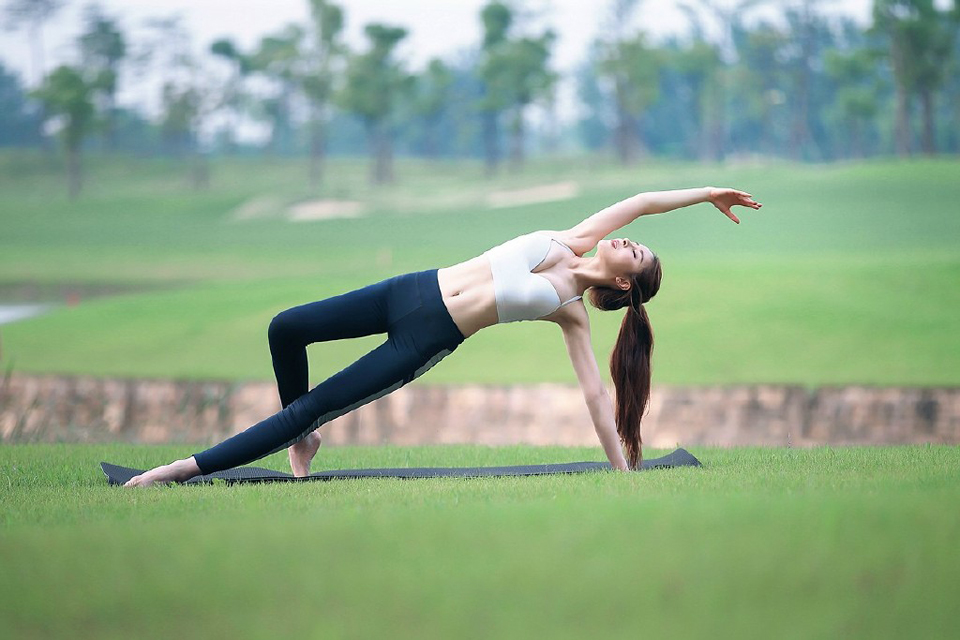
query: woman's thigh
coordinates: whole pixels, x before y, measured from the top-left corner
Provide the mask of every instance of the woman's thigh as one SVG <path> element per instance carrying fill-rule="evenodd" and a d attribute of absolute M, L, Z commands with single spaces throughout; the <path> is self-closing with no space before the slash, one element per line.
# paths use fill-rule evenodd
<path fill-rule="evenodd" d="M 303 345 L 326 341 L 359 337 L 387 332 L 389 325 L 389 299 L 390 287 L 386 281 L 325 299 L 293 307 L 276 315 L 270 326 L 270 337 L 285 342 L 291 340 Z"/>

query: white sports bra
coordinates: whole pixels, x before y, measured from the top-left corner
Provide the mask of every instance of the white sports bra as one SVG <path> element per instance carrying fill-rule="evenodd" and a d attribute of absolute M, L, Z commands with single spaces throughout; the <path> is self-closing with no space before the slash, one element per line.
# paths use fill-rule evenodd
<path fill-rule="evenodd" d="M 513 239 L 490 249 L 483 254 L 488 257 L 491 265 L 499 323 L 539 319 L 551 314 L 561 307 L 582 297 L 578 295 L 563 303 L 551 282 L 545 276 L 531 272 L 545 260 L 554 241 L 575 254 L 567 245 L 543 233 L 530 233 Z"/>

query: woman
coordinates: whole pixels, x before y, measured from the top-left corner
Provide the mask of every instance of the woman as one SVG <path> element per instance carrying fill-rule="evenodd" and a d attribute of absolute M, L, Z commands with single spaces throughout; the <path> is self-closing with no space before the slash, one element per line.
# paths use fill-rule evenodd
<path fill-rule="evenodd" d="M 643 215 L 660 213 L 708 201 L 733 221 L 740 223 L 731 206 L 761 207 L 750 194 L 732 189 L 704 188 L 642 193 L 610 206 L 565 231 L 538 231 L 515 238 L 470 260 L 445 268 L 398 276 L 352 292 L 285 310 L 272 319 L 268 335 L 283 410 L 202 453 L 153 469 L 131 479 L 125 486 L 147 486 L 157 482 L 179 481 L 248 463 L 288 447 L 293 473 L 305 477 L 321 442 L 318 427 L 419 377 L 475 332 L 494 324 L 524 320 L 547 320 L 559 325 L 598 437 L 613 469 L 636 469 L 642 460 L 640 422 L 649 397 L 653 334 L 643 305 L 658 292 L 661 276 L 660 260 L 647 247 L 624 238 L 602 239 Z M 363 336 L 386 332 L 386 342 L 308 392 L 307 345 L 316 342 Z M 591 344 L 588 316 L 581 298 L 586 292 L 594 306 L 603 310 L 627 309 L 609 364 L 616 391 L 616 407 L 612 405 L 601 379 Z M 584 256 L 596 247 L 595 256 Z"/>

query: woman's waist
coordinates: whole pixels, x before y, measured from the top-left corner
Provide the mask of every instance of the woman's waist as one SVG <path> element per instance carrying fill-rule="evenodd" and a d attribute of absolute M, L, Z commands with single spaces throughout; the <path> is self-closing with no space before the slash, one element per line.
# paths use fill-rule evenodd
<path fill-rule="evenodd" d="M 492 274 L 489 260 L 484 256 L 479 256 L 468 261 L 438 270 L 438 282 L 444 304 L 465 335 L 470 335 L 479 329 L 497 323 L 496 301 Z"/>
<path fill-rule="evenodd" d="M 473 297 L 493 294 L 493 278 L 490 261 L 486 256 L 482 255 L 470 260 L 437 270 L 437 275 L 441 293 L 444 299 L 461 296 Z"/>

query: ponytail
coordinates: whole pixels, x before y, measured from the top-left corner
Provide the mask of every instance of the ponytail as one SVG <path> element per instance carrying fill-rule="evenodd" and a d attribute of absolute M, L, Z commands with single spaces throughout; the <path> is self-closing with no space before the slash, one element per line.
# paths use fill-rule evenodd
<path fill-rule="evenodd" d="M 627 307 L 610 359 L 610 371 L 616 392 L 615 407 L 616 427 L 625 450 L 628 466 L 632 469 L 638 469 L 642 462 L 641 420 L 648 404 L 651 385 L 653 338 L 652 327 L 643 304 L 655 295 L 659 288 L 661 276 L 660 260 L 654 256 L 654 263 L 639 274 L 633 276 L 630 289 L 620 290 L 607 287 L 591 287 L 588 298 L 597 309 L 612 310 Z"/>

